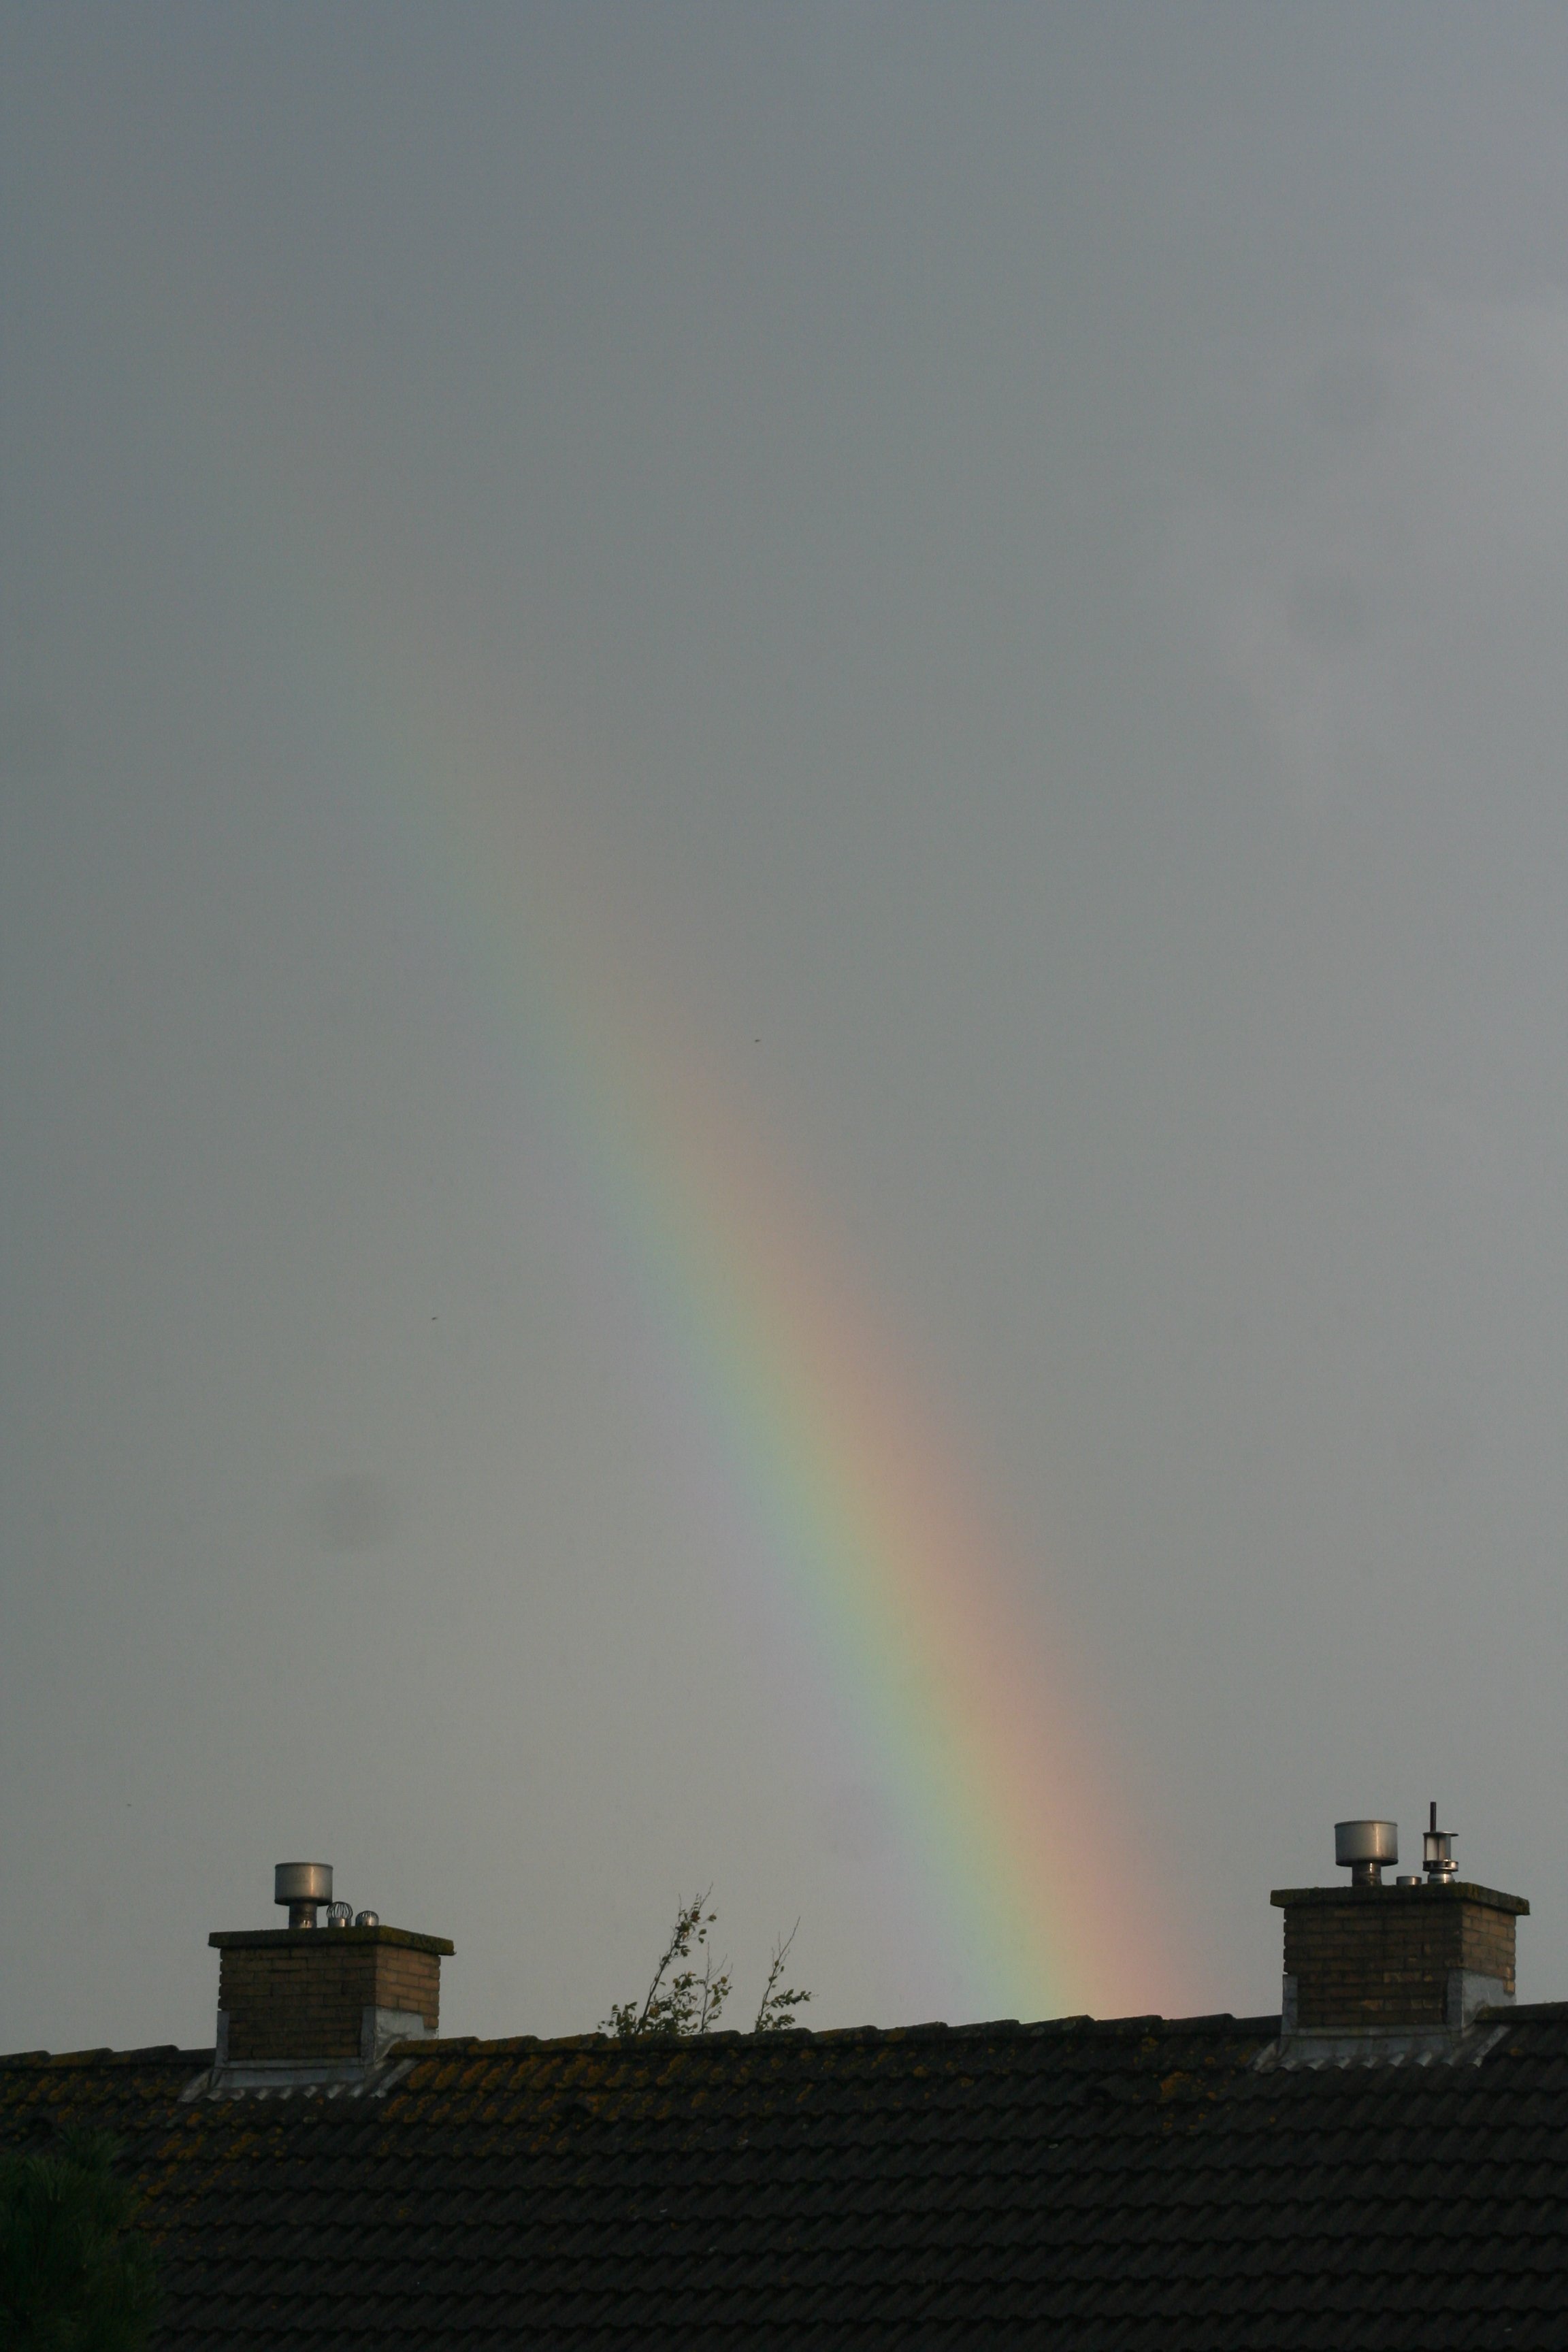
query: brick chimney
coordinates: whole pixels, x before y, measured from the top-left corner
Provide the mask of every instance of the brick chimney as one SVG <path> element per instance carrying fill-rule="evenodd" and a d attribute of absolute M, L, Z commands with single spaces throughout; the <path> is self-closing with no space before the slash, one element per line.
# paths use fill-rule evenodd
<path fill-rule="evenodd" d="M 1397 1861 L 1396 1824 L 1385 1821 L 1336 1823 L 1336 1860 L 1352 1867 L 1351 1885 L 1273 1891 L 1270 1900 L 1285 1913 L 1281 2042 L 1314 2041 L 1352 2050 L 1373 2043 L 1438 2047 L 1468 2026 L 1479 2010 L 1514 2001 L 1516 1920 L 1530 1911 L 1527 1900 L 1458 1878 L 1452 1854 L 1453 1833 L 1437 1831 L 1436 1804 L 1425 1840 L 1426 1874 L 1383 1884 L 1382 1868 Z"/>
<path fill-rule="evenodd" d="M 327 1864 L 282 1864 L 275 1873 L 276 1901 L 289 1907 L 289 1927 L 214 1932 L 208 1941 L 220 1954 L 216 2074 L 228 2083 L 350 2079 L 380 2063 L 392 2042 L 433 2035 L 438 2031 L 440 1960 L 455 1949 L 450 1940 L 384 1926 L 374 1912 L 351 1916 L 348 1905 L 331 1904 L 331 1871 Z M 329 1905 L 328 1925 L 314 1925 L 316 1910 L 323 1901 Z"/>

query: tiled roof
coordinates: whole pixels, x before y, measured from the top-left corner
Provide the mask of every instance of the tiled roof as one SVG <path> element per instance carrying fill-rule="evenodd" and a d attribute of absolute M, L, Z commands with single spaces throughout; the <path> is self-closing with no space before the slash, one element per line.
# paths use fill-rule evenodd
<path fill-rule="evenodd" d="M 142 2183 L 167 2293 L 161 2343 L 170 2347 L 317 2346 L 576 2347 L 578 2352 L 761 2347 L 1047 2347 L 1071 2352 L 1548 2347 L 1568 2345 L 1568 2006 L 1494 2013 L 1455 2058 L 1292 2068 L 1268 2063 L 1276 2020 L 1130 2020 L 615 2043 L 597 2039 L 405 2045 L 411 2064 L 388 2089 L 186 2098 L 211 2053 L 166 2051 L 0 2061 L 0 2140 L 42 2146 L 63 2116 L 90 2114 L 118 2132 Z"/>

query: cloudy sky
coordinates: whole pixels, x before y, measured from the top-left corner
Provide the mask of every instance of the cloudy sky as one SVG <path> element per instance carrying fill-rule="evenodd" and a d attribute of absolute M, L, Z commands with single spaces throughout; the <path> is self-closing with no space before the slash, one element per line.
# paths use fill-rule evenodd
<path fill-rule="evenodd" d="M 1329 1881 L 1336 1817 L 1443 1809 L 1467 1874 L 1528 1895 L 1521 1991 L 1568 1990 L 1568 17 L 1523 5 L 405 5 L 4 7 L 0 135 L 0 2046 L 208 2040 L 215 1927 L 268 1924 L 275 1860 L 330 1859 L 350 1900 L 456 1939 L 444 2018 L 466 2032 L 578 2032 L 639 1986 L 677 1896 L 711 1882 L 743 2001 L 790 1924 L 815 2021 L 1278 2005 L 1278 1885 Z"/>

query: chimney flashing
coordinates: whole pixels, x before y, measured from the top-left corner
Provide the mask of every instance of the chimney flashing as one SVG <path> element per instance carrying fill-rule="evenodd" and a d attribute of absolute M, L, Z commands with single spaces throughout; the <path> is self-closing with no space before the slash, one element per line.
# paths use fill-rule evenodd
<path fill-rule="evenodd" d="M 1506 2038 L 1512 2005 L 1506 2005 L 1507 2014 L 1484 2006 L 1464 2028 L 1349 2029 L 1337 2032 L 1283 2032 L 1251 2061 L 1251 2072 L 1262 2074 L 1331 2067 L 1446 2064 L 1479 2066 Z"/>

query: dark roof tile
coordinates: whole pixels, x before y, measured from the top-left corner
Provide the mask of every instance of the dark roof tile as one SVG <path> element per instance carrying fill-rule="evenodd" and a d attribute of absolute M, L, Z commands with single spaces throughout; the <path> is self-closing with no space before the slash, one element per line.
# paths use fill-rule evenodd
<path fill-rule="evenodd" d="M 100 2116 L 122 2136 L 163 2261 L 166 2346 L 301 2346 L 325 2332 L 343 2346 L 661 2347 L 1049 2346 L 1053 2352 L 1295 2352 L 1559 2342 L 1568 2294 L 1568 2012 L 1515 2011 L 1483 2063 L 1254 2070 L 1276 2030 L 1273 2020 L 1133 2020 L 718 2037 L 688 2045 L 458 2041 L 403 2047 L 411 2070 L 384 2097 L 178 2099 L 212 2054 L 165 2050 L 0 2060 L 0 2140 L 35 2146 L 70 2114 Z"/>

